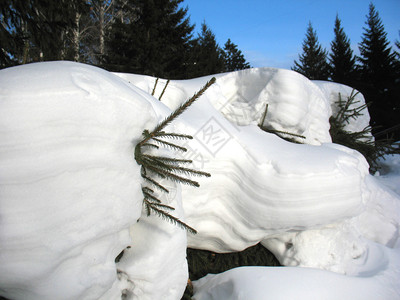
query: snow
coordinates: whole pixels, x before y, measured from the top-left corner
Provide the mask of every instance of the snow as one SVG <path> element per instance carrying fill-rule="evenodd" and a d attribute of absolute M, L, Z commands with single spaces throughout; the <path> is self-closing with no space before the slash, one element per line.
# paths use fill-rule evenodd
<path fill-rule="evenodd" d="M 173 213 L 198 231 L 198 235 L 192 235 L 154 215 L 148 217 L 143 213 L 140 170 L 133 157 L 133 150 L 144 129 L 150 129 L 203 86 L 212 76 L 169 82 L 162 99 L 158 100 L 168 80 L 159 78 L 153 98 L 152 93 L 157 78 L 133 74 L 114 74 L 95 67 L 69 62 L 46 62 L 0 70 L 0 286 L 0 294 L 11 299 L 122 299 L 181 299 L 187 279 L 186 247 L 222 252 L 239 251 L 260 242 L 276 255 L 285 268 L 252 267 L 237 268 L 221 274 L 209 275 L 195 282 L 195 299 L 400 299 L 400 241 L 399 156 L 387 156 L 380 173 L 369 175 L 367 161 L 357 151 L 332 143 L 329 134 L 329 117 L 336 112 L 335 98 L 350 95 L 352 88 L 333 83 L 312 81 L 293 71 L 271 68 L 252 69 L 216 75 L 217 82 L 181 116 L 171 124 L 169 130 L 192 135 L 195 139 L 181 142 L 188 150 L 181 158 L 193 159 L 192 167 L 211 173 L 212 178 L 197 178 L 200 188 L 169 183 L 170 194 L 163 196 L 163 202 L 177 208 Z M 263 127 L 303 135 L 306 139 L 296 138 L 301 144 L 291 143 L 258 128 L 267 104 L 268 110 Z M 345 128 L 350 131 L 363 129 L 370 119 L 366 112 Z M 114 260 L 124 250 L 119 262 Z M 357 99 L 364 104 L 360 93 Z"/>
<path fill-rule="evenodd" d="M 356 109 L 360 107 L 365 106 L 366 103 L 363 95 L 353 88 L 345 85 L 332 82 L 314 80 L 313 83 L 319 87 L 324 94 L 327 100 L 329 100 L 333 116 L 337 116 L 339 111 L 338 100 L 340 99 L 345 102 L 351 97 L 355 98 L 349 106 L 350 110 Z M 369 122 L 370 118 L 367 108 L 360 111 L 360 116 L 353 118 L 349 118 L 347 123 L 345 124 L 344 129 L 350 132 L 358 132 L 363 130 L 369 126 Z M 371 133 L 370 138 L 373 139 L 372 135 Z"/>

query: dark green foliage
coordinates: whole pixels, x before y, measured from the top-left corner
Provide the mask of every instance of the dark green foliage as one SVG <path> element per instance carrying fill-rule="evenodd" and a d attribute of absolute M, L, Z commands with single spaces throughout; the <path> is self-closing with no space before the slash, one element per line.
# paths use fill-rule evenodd
<path fill-rule="evenodd" d="M 245 266 L 281 266 L 279 262 L 272 253 L 260 244 L 248 248 L 240 252 L 220 254 L 204 250 L 191 249 L 187 248 L 187 258 L 189 270 L 189 277 L 192 282 L 208 274 L 212 274 L 221 273 L 236 267 Z M 193 292 L 191 288 L 189 284 L 182 299 L 189 299 Z"/>
<path fill-rule="evenodd" d="M 189 18 L 186 17 L 187 9 L 177 7 L 184 0 L 132 0 L 123 4 L 121 9 L 125 14 L 125 18 L 116 18 L 106 42 L 107 52 L 104 58 L 104 67 L 112 71 L 135 73 L 167 78 L 179 78 L 185 71 L 186 66 L 185 61 L 193 28 L 189 23 Z"/>
<path fill-rule="evenodd" d="M 69 47 L 71 35 L 76 26 L 76 15 L 86 8 L 85 3 L 79 0 L 62 0 L 58 1 L 44 0 L 5 0 L 4 6 L 2 5 L 0 13 L 0 19 L 2 23 L 0 35 L 1 43 L 3 49 L 0 53 L 0 67 L 7 67 L 12 65 L 40 61 L 66 59 L 73 57 Z"/>
<path fill-rule="evenodd" d="M 355 119 L 360 116 L 367 107 L 365 104 L 357 106 L 357 102 L 354 97 L 359 93 L 354 91 L 350 95 L 345 101 L 339 94 L 339 98 L 336 103 L 339 108 L 338 113 L 330 118 L 330 134 L 333 142 L 356 150 L 364 156 L 368 162 L 370 167 L 370 172 L 373 173 L 378 170 L 378 165 L 377 160 L 385 154 L 391 154 L 400 153 L 400 149 L 393 146 L 393 140 L 388 139 L 384 139 L 377 141 L 371 140 L 371 127 L 369 126 L 358 132 L 350 132 L 344 129 L 351 119 Z"/>
<path fill-rule="evenodd" d="M 387 39 L 387 34 L 378 13 L 375 9 L 374 5 L 370 3 L 366 24 L 369 27 L 364 27 L 364 31 L 362 41 L 359 46 L 361 56 L 357 58 L 361 62 L 360 69 L 362 74 L 362 78 L 372 84 L 379 89 L 384 89 L 387 80 L 390 80 L 393 75 L 393 66 L 395 55 L 391 50 L 390 43 Z"/>
<path fill-rule="evenodd" d="M 143 139 L 135 146 L 135 160 L 141 167 L 141 175 L 144 180 L 144 184 L 142 187 L 142 192 L 144 197 L 143 202 L 146 209 L 147 215 L 154 213 L 167 220 L 186 229 L 193 234 L 197 231 L 169 213 L 175 209 L 170 206 L 163 204 L 159 197 L 160 193 L 168 194 L 169 190 L 158 181 L 158 178 L 171 180 L 172 181 L 198 187 L 198 182 L 186 176 L 202 176 L 211 177 L 209 173 L 189 168 L 185 166 L 193 161 L 154 154 L 148 154 L 146 150 L 151 149 L 158 149 L 161 147 L 169 148 L 175 151 L 187 151 L 187 149 L 173 142 L 164 139 L 192 139 L 192 136 L 183 134 L 166 132 L 162 130 L 180 115 L 210 87 L 216 81 L 213 77 L 204 87 L 191 98 L 177 108 L 174 112 L 161 122 L 150 132 L 147 130 L 143 130 Z"/>
<path fill-rule="evenodd" d="M 396 39 L 395 44 L 397 48 L 396 54 L 397 58 L 397 63 L 399 63 L 400 61 L 400 42 L 398 39 L 397 41 Z M 399 30 L 399 34 L 400 36 L 400 32 Z"/>
<path fill-rule="evenodd" d="M 309 22 L 306 34 L 306 37 L 303 42 L 303 53 L 299 57 L 299 62 L 295 61 L 292 70 L 296 71 L 302 74 L 308 78 L 312 80 L 327 80 L 329 76 L 329 68 L 327 62 L 327 53 L 318 42 L 317 35 L 312 26 L 311 22 Z"/>
<path fill-rule="evenodd" d="M 330 67 L 330 76 L 333 81 L 336 82 L 352 86 L 354 84 L 356 67 L 355 64 L 356 60 L 350 45 L 350 41 L 344 32 L 343 28 L 341 26 L 341 22 L 338 16 L 336 16 L 335 23 L 334 31 L 335 37 L 331 44 L 331 49 L 332 53 L 329 55 Z"/>
<path fill-rule="evenodd" d="M 223 55 L 225 62 L 225 71 L 228 72 L 246 69 L 250 68 L 250 64 L 246 61 L 243 54 L 242 53 L 234 43 L 233 44 L 229 38 L 228 40 L 224 46 L 224 51 Z"/>
<path fill-rule="evenodd" d="M 198 36 L 198 38 L 191 41 L 191 47 L 190 52 L 188 60 L 188 65 L 187 72 L 185 77 L 190 78 L 200 77 L 205 75 L 209 75 L 224 72 L 225 68 L 225 63 L 222 50 L 216 41 L 215 36 L 205 23 L 203 23 L 201 32 Z"/>
<path fill-rule="evenodd" d="M 379 132 L 383 130 L 389 130 L 396 127 L 399 123 L 400 117 L 400 87 L 399 83 L 400 79 L 400 74 L 397 68 L 396 55 L 392 50 L 381 20 L 373 4 L 370 4 L 366 22 L 367 27 L 364 30 L 362 41 L 359 45 L 360 55 L 358 58 L 360 64 L 359 69 L 360 78 L 356 86 L 357 89 L 361 91 L 370 104 L 369 108 L 374 135 L 379 137 Z M 393 132 L 395 140 L 400 140 L 400 131 L 399 129 L 391 131 Z"/>

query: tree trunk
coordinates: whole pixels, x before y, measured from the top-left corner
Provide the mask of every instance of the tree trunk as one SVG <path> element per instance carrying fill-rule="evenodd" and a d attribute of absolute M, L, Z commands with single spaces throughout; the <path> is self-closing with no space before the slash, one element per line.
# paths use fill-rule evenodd
<path fill-rule="evenodd" d="M 80 29 L 79 25 L 80 25 L 81 14 L 77 12 L 75 18 L 75 24 L 76 26 L 74 30 L 73 31 L 73 41 L 74 57 L 74 61 L 79 62 L 80 54 Z"/>
<path fill-rule="evenodd" d="M 104 5 L 102 4 L 100 5 L 99 20 L 99 62 L 102 63 L 103 59 L 104 51 L 104 47 L 105 39 L 104 41 L 105 27 L 105 18 L 104 20 L 105 12 Z"/>

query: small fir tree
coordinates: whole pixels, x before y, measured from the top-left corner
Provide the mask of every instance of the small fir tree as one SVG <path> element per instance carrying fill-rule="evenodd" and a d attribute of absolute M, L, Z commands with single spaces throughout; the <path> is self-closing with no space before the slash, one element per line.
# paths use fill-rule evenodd
<path fill-rule="evenodd" d="M 165 132 L 163 129 L 179 116 L 211 86 L 216 81 L 213 77 L 204 87 L 191 98 L 182 104 L 172 113 L 155 127 L 152 131 L 146 130 L 143 131 L 143 139 L 136 145 L 134 156 L 136 161 L 141 167 L 141 175 L 145 183 L 142 187 L 142 192 L 144 197 L 143 202 L 146 209 L 147 215 L 154 213 L 188 230 L 193 234 L 197 231 L 170 213 L 174 208 L 161 202 L 159 193 L 169 193 L 169 190 L 159 182 L 156 178 L 167 179 L 176 182 L 198 187 L 200 183 L 186 176 L 202 176 L 211 177 L 209 173 L 189 168 L 185 165 L 192 163 L 192 160 L 181 159 L 149 153 L 149 149 L 158 149 L 161 147 L 166 147 L 176 151 L 182 151 L 186 153 L 187 149 L 173 142 L 168 141 L 165 139 L 192 139 L 193 137 L 188 135 L 170 132 Z"/>
<path fill-rule="evenodd" d="M 356 119 L 364 114 L 368 105 L 359 103 L 356 99 L 357 93 L 354 89 L 351 94 L 345 99 L 342 98 L 340 94 L 336 104 L 339 109 L 337 113 L 330 118 L 330 134 L 333 142 L 356 150 L 364 156 L 370 165 L 370 172 L 373 173 L 379 169 L 379 164 L 378 159 L 387 154 L 400 154 L 400 148 L 394 145 L 391 139 L 374 141 L 374 140 L 371 136 L 371 126 L 368 126 L 362 130 L 357 132 L 351 132 L 345 129 L 352 119 L 356 120 Z"/>
<path fill-rule="evenodd" d="M 250 64 L 247 62 L 243 55 L 241 50 L 239 50 L 237 46 L 228 39 L 224 46 L 224 51 L 223 55 L 225 62 L 225 71 L 229 72 L 234 71 L 250 68 Z"/>
<path fill-rule="evenodd" d="M 346 84 L 351 86 L 354 84 L 355 68 L 356 59 L 350 46 L 350 40 L 346 35 L 343 28 L 341 26 L 341 22 L 337 14 L 336 16 L 334 31 L 335 38 L 331 43 L 331 54 L 329 55 L 330 67 L 330 76 L 332 80 L 339 83 Z"/>
<path fill-rule="evenodd" d="M 303 53 L 299 55 L 299 62 L 295 61 L 292 70 L 299 72 L 307 77 L 312 80 L 327 80 L 329 76 L 329 71 L 327 61 L 327 53 L 318 42 L 317 33 L 313 28 L 311 22 L 309 22 L 306 34 L 306 37 L 303 42 Z"/>

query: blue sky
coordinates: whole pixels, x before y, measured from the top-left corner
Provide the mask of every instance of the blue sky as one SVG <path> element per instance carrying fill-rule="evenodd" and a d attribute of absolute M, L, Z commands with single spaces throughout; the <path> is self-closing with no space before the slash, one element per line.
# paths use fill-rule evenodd
<path fill-rule="evenodd" d="M 195 32 L 199 31 L 204 20 L 215 35 L 218 43 L 222 47 L 229 37 L 244 54 L 246 59 L 254 67 L 270 67 L 289 68 L 293 65 L 293 61 L 298 59 L 298 54 L 302 52 L 302 43 L 304 39 L 309 20 L 317 33 L 319 42 L 329 50 L 330 44 L 334 37 L 333 29 L 336 14 L 338 14 L 345 32 L 350 39 L 354 51 L 358 55 L 358 43 L 360 42 L 369 8 L 370 0 L 229 0 L 186 0 L 181 4 L 189 8 L 188 13 L 191 23 L 196 25 Z M 376 0 L 372 2 L 375 6 L 383 23 L 390 43 L 400 39 L 399 33 L 400 29 L 400 0 Z"/>

